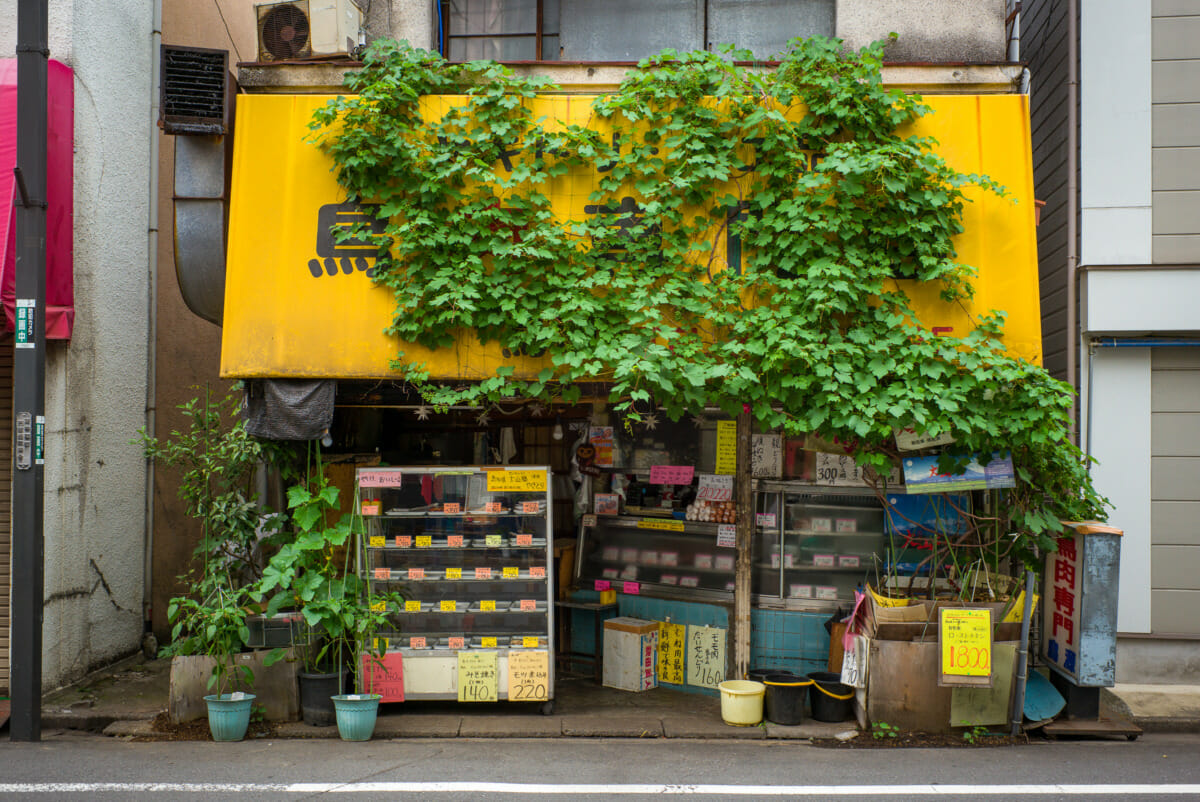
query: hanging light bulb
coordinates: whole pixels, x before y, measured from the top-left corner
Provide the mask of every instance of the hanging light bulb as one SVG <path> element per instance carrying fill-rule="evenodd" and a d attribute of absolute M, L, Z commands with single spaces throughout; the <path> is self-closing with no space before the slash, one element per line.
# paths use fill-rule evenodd
<path fill-rule="evenodd" d="M 327 448 L 333 445 L 333 441 L 331 435 L 328 429 L 326 429 L 321 436 L 320 441 L 322 446 Z"/>
<path fill-rule="evenodd" d="M 552 431 L 552 436 L 555 441 L 560 441 L 564 438 L 564 433 L 560 417 L 557 417 L 555 425 Z"/>

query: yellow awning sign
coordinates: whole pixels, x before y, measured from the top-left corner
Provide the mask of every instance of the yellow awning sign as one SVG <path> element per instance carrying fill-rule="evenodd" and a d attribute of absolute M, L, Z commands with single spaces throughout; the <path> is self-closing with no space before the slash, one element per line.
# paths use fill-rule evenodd
<path fill-rule="evenodd" d="M 401 349 L 409 362 L 425 363 L 433 379 L 485 379 L 507 364 L 519 378 L 534 378 L 548 362 L 504 353 L 498 343 L 480 344 L 471 332 L 461 333 L 453 347 L 432 350 L 385 335 L 396 306 L 390 291 L 372 284 L 373 250 L 351 242 L 336 242 L 329 229 L 369 220 L 336 183 L 332 160 L 307 141 L 312 113 L 331 98 L 318 95 L 239 95 L 227 257 L 221 371 L 223 377 L 395 378 L 390 363 Z M 912 133 L 937 140 L 936 152 L 961 173 L 984 173 L 1008 189 L 1010 197 L 1000 198 L 979 188 L 967 188 L 962 233 L 954 239 L 959 261 L 977 268 L 974 298 L 959 305 L 942 302 L 935 283 L 901 282 L 922 324 L 934 332 L 963 337 L 972 329 L 972 318 L 995 309 L 1006 311 L 1005 344 L 1016 356 L 1041 364 L 1041 338 L 1031 156 L 1027 97 L 1019 95 L 925 97 L 933 111 L 911 125 Z M 543 187 L 560 219 L 581 219 L 596 212 L 589 196 L 598 187 L 599 175 L 590 169 L 574 168 Z M 611 124 L 592 115 L 593 95 L 545 96 L 528 99 L 534 118 L 580 124 L 604 132 Z M 467 101 L 458 95 L 423 98 L 423 111 L 432 119 Z M 714 236 L 714 266 L 724 268 L 739 257 L 722 236 Z"/>

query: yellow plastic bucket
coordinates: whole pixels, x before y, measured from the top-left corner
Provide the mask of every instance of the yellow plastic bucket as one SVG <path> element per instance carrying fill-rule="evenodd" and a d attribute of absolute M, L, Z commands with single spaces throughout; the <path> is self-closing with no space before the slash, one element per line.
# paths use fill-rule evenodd
<path fill-rule="evenodd" d="M 721 714 L 725 723 L 736 726 L 755 726 L 763 720 L 763 704 L 766 687 L 763 683 L 749 680 L 725 680 L 718 685 L 721 697 Z"/>

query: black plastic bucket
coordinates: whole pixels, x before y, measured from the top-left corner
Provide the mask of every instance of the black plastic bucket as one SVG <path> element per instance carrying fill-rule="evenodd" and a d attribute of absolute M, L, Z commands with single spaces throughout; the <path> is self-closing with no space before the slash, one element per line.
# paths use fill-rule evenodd
<path fill-rule="evenodd" d="M 783 725 L 797 725 L 803 723 L 805 702 L 809 687 L 813 684 L 812 680 L 802 676 L 782 672 L 769 674 L 762 682 L 766 685 L 765 702 L 765 716 L 768 721 Z"/>
<path fill-rule="evenodd" d="M 763 682 L 769 675 L 774 674 L 788 673 L 784 669 L 776 668 L 754 668 L 747 671 L 747 679 L 753 681 Z"/>
<path fill-rule="evenodd" d="M 840 675 L 832 672 L 813 672 L 807 675 L 814 683 L 811 695 L 811 712 L 814 720 L 825 722 L 840 722 L 851 718 L 853 714 L 852 704 L 854 693 L 853 688 L 840 682 Z"/>
<path fill-rule="evenodd" d="M 300 708 L 303 720 L 310 725 L 319 726 L 331 726 L 337 721 L 332 696 L 348 690 L 349 675 L 334 672 L 319 674 L 299 673 Z M 339 679 L 344 676 L 343 685 L 339 688 Z"/>

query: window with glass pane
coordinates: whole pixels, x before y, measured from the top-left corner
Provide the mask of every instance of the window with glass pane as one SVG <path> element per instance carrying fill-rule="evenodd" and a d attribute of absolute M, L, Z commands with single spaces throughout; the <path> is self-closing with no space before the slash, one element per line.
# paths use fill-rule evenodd
<path fill-rule="evenodd" d="M 559 0 L 445 0 L 443 7 L 445 30 L 445 54 L 450 61 L 459 62 L 483 59 L 502 61 L 558 60 Z"/>

